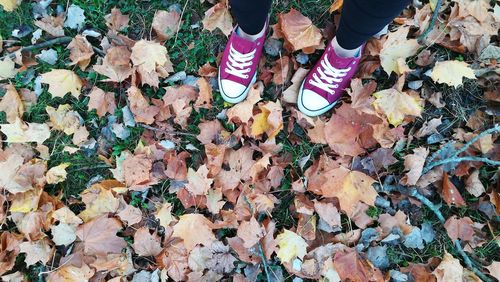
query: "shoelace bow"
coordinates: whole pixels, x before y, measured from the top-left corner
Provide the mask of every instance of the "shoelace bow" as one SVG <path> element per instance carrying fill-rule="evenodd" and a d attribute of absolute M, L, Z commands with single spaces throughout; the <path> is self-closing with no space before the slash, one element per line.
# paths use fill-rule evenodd
<path fill-rule="evenodd" d="M 328 55 L 325 55 L 324 59 L 321 62 L 321 67 L 318 68 L 318 73 L 321 75 L 318 77 L 317 73 L 313 73 L 313 79 L 309 79 L 309 83 L 327 92 L 331 95 L 335 94 L 335 89 L 338 88 L 338 83 L 342 82 L 342 78 L 346 76 L 351 69 L 351 66 L 343 69 L 338 69 L 332 66 L 328 59 Z"/>
<path fill-rule="evenodd" d="M 248 74 L 251 70 L 250 66 L 253 64 L 253 59 L 256 52 L 256 49 L 248 53 L 241 53 L 234 49 L 231 44 L 228 59 L 227 66 L 225 69 L 226 72 L 233 75 L 246 80 L 249 76 Z"/>

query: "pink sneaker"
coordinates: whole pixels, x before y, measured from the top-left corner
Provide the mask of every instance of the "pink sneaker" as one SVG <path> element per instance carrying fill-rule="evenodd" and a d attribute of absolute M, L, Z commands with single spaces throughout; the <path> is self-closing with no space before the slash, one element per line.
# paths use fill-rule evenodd
<path fill-rule="evenodd" d="M 345 88 L 349 86 L 351 78 L 355 75 L 361 56 L 364 46 L 361 48 L 360 53 L 357 57 L 349 58 L 344 58 L 336 55 L 331 43 L 328 46 L 319 60 L 310 71 L 304 80 L 299 91 L 297 104 L 300 111 L 309 116 L 317 116 L 322 114 L 333 108 L 342 95 Z"/>
<path fill-rule="evenodd" d="M 266 32 L 259 38 L 254 41 L 247 40 L 239 36 L 236 32 L 237 27 L 235 27 L 230 37 L 223 54 L 219 67 L 219 71 L 218 80 L 220 92 L 225 101 L 231 103 L 237 103 L 242 101 L 246 98 L 250 88 L 255 82 L 257 78 L 257 70 L 262 53 Z M 267 31 L 267 22 L 265 28 Z"/>

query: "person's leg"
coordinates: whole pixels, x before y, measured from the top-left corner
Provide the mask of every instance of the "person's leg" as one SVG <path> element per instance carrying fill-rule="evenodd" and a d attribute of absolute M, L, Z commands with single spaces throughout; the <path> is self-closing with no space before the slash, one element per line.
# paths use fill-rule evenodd
<path fill-rule="evenodd" d="M 332 42 L 338 54 L 345 57 L 353 57 L 359 49 L 368 39 L 382 30 L 409 4 L 409 0 L 350 0 L 344 2 L 339 27 L 336 36 Z"/>
<path fill-rule="evenodd" d="M 309 116 L 316 116 L 324 113 L 331 109 L 341 97 L 345 88 L 349 87 L 351 78 L 355 75 L 361 56 L 362 47 L 367 40 L 378 33 L 400 13 L 408 4 L 410 0 L 345 0 L 339 27 L 335 38 L 327 46 L 323 55 L 305 78 L 300 89 L 297 102 L 300 111 Z"/>
<path fill-rule="evenodd" d="M 243 32 L 249 35 L 256 35 L 260 33 L 263 29 L 265 25 L 271 6 L 273 0 L 231 0 L 230 3 L 231 12 L 235 18 L 238 25 Z"/>

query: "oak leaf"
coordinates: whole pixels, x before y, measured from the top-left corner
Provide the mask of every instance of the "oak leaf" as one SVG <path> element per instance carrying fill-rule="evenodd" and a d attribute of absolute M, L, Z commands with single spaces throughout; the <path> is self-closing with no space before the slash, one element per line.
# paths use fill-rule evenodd
<path fill-rule="evenodd" d="M 458 87 L 458 86 L 462 85 L 462 79 L 463 77 L 471 79 L 475 79 L 476 77 L 473 70 L 469 67 L 467 63 L 461 61 L 453 60 L 451 61 L 447 61 L 437 62 L 432 71 L 431 76 L 432 80 L 438 83 L 444 83 L 450 86 Z"/>
<path fill-rule="evenodd" d="M 205 15 L 202 21 L 204 29 L 212 31 L 218 28 L 227 36 L 231 33 L 232 29 L 233 29 L 232 18 L 229 11 L 227 6 L 223 3 L 218 3 L 205 12 Z"/>
<path fill-rule="evenodd" d="M 155 233 L 151 234 L 148 227 L 141 227 L 135 232 L 134 237 L 134 242 L 132 246 L 135 252 L 140 256 L 155 256 L 159 254 L 162 250 L 161 243 L 161 238 Z"/>
<path fill-rule="evenodd" d="M 42 83 L 49 84 L 48 92 L 54 97 L 64 97 L 69 91 L 75 98 L 79 98 L 81 90 L 83 84 L 81 80 L 76 73 L 70 70 L 62 69 L 55 69 L 51 71 L 43 74 L 41 74 L 42 79 L 41 80 Z"/>
<path fill-rule="evenodd" d="M 183 239 L 184 245 L 188 251 L 191 251 L 196 245 L 201 244 L 205 246 L 210 246 L 212 242 L 216 240 L 215 236 L 212 231 L 211 222 L 201 214 L 185 214 L 180 217 L 178 223 L 174 225 L 172 237 L 175 237 Z M 197 232 L 193 232 L 194 229 Z"/>
<path fill-rule="evenodd" d="M 114 218 L 108 218 L 107 213 L 97 218 L 78 227 L 76 234 L 83 243 L 84 247 L 84 252 L 89 255 L 105 255 L 108 253 L 120 253 L 122 249 L 126 247 L 128 243 L 122 238 L 115 235 L 122 227 L 120 221 Z"/>

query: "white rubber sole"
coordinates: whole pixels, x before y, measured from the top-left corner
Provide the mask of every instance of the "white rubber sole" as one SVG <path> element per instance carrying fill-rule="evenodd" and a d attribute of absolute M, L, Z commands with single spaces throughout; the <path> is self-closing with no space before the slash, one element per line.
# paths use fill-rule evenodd
<path fill-rule="evenodd" d="M 304 114 L 310 117 L 315 117 L 323 114 L 327 112 L 333 108 L 337 103 L 339 101 L 337 101 L 333 103 L 328 106 L 318 110 L 311 110 L 306 108 L 303 103 L 303 88 L 305 80 L 304 80 L 301 85 L 300 89 L 299 90 L 297 102 L 298 109 Z"/>
<path fill-rule="evenodd" d="M 225 101 L 229 103 L 235 104 L 241 102 L 246 99 L 246 98 L 251 87 L 253 86 L 257 79 L 257 71 L 254 75 L 250 83 L 247 87 L 242 93 L 235 97 L 229 96 L 226 94 L 222 88 L 222 86 L 220 78 L 220 68 L 218 71 L 218 77 L 219 91 L 224 100 Z"/>

